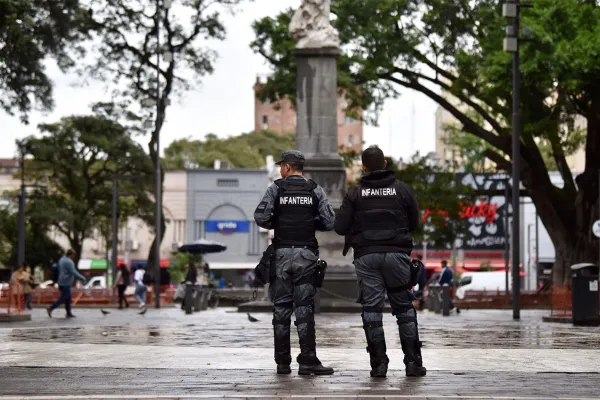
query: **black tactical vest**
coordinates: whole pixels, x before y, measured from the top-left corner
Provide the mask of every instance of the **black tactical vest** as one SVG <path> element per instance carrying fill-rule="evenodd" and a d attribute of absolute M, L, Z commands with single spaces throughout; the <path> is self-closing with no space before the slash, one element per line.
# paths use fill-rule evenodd
<path fill-rule="evenodd" d="M 398 184 L 395 180 L 386 186 L 380 187 L 367 186 L 361 183 L 357 184 L 358 196 L 355 205 L 355 216 L 356 224 L 354 228 L 354 234 L 351 241 L 353 247 L 372 246 L 401 246 L 409 242 L 412 247 L 412 240 L 409 235 L 409 226 L 405 208 L 401 199 Z"/>
<path fill-rule="evenodd" d="M 315 218 L 318 214 L 318 199 L 314 192 L 317 184 L 311 180 L 297 179 L 281 179 L 274 182 L 279 188 L 275 206 L 275 228 L 273 244 L 278 248 L 296 246 L 306 246 L 313 249 L 318 249 L 318 244 L 315 235 Z"/>

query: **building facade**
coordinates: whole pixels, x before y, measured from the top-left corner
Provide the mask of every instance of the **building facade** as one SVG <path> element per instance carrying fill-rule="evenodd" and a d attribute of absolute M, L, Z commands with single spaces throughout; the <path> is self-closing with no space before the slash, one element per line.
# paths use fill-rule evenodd
<path fill-rule="evenodd" d="M 227 246 L 226 252 L 205 255 L 205 260 L 209 265 L 211 270 L 253 270 L 266 246 L 268 238 L 267 231 L 258 227 L 254 221 L 253 213 L 263 196 L 269 183 L 268 173 L 267 169 L 235 169 L 221 170 L 188 170 L 187 196 L 187 241 L 192 242 L 202 238 L 219 242 Z"/>
<path fill-rule="evenodd" d="M 288 132 L 295 132 L 296 128 L 296 112 L 291 102 L 287 97 L 274 102 L 267 101 L 263 102 L 257 97 L 257 93 L 264 81 L 258 76 L 254 88 L 255 110 L 255 131 L 268 130 L 279 133 Z M 353 150 L 359 153 L 362 152 L 363 144 L 363 122 L 347 116 L 344 111 L 348 105 L 344 97 L 338 98 L 337 112 L 338 128 L 338 146 L 343 146 L 345 150 Z"/>

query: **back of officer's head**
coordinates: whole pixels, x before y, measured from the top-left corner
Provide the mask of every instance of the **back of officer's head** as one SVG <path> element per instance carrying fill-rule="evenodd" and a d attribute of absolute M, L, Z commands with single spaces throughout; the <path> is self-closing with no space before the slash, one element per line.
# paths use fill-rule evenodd
<path fill-rule="evenodd" d="M 382 150 L 377 147 L 370 147 L 363 151 L 362 156 L 362 160 L 363 168 L 364 172 L 370 172 L 379 170 L 383 170 L 386 168 L 387 164 Z"/>
<path fill-rule="evenodd" d="M 280 173 L 283 178 L 285 178 L 291 175 L 302 175 L 303 173 L 304 168 L 304 164 L 299 162 L 284 162 L 282 163 L 281 164 Z"/>

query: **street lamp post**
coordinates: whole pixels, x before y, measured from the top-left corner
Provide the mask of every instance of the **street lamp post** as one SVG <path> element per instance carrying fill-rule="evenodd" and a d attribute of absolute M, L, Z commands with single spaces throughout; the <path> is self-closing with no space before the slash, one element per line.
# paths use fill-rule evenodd
<path fill-rule="evenodd" d="M 24 262 L 25 256 L 25 169 L 24 152 L 23 147 L 21 143 L 19 143 L 20 160 L 19 163 L 21 179 L 21 184 L 19 198 L 18 225 L 18 258 L 17 262 L 19 266 Z M 14 266 L 11 264 L 11 273 L 13 270 Z"/>
<path fill-rule="evenodd" d="M 112 191 L 112 244 L 111 249 L 112 279 L 115 280 L 117 273 L 118 251 L 118 218 L 118 180 L 132 180 L 134 181 L 140 178 L 140 176 L 134 175 L 121 175 L 113 174 Z"/>
<path fill-rule="evenodd" d="M 116 279 L 117 274 L 118 246 L 118 180 L 116 175 L 114 175 L 112 185 L 112 249 L 111 253 L 112 275 L 112 280 Z"/>
<path fill-rule="evenodd" d="M 509 18 L 513 18 L 512 25 L 506 27 L 506 32 L 507 36 L 504 40 L 503 46 L 505 51 L 513 53 L 513 87 L 512 144 L 512 208 L 513 212 L 512 225 L 512 255 L 513 305 L 513 319 L 517 320 L 520 319 L 520 268 L 519 270 L 521 252 L 520 245 L 520 167 L 520 99 L 519 95 L 520 85 L 520 74 L 519 70 L 520 62 L 519 53 L 520 9 L 523 7 L 532 7 L 529 0 L 508 0 L 502 5 L 503 16 Z"/>

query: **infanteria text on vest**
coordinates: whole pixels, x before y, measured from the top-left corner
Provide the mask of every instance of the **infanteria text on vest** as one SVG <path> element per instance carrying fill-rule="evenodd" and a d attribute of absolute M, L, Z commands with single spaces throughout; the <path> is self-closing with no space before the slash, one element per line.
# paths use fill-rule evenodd
<path fill-rule="evenodd" d="M 273 243 L 277 248 L 292 246 L 305 246 L 316 249 L 318 245 L 315 235 L 315 218 L 318 214 L 318 201 L 314 192 L 316 184 L 312 181 L 292 177 L 291 178 L 279 180 L 274 183 L 278 186 L 278 199 L 275 205 L 275 233 Z"/>
<path fill-rule="evenodd" d="M 397 192 L 395 187 L 385 187 L 383 188 L 362 188 L 361 193 L 362 197 L 380 197 L 393 196 L 397 196 Z"/>
<path fill-rule="evenodd" d="M 313 198 L 312 196 L 281 196 L 280 199 L 280 205 L 303 205 L 312 206 L 314 205 Z"/>

